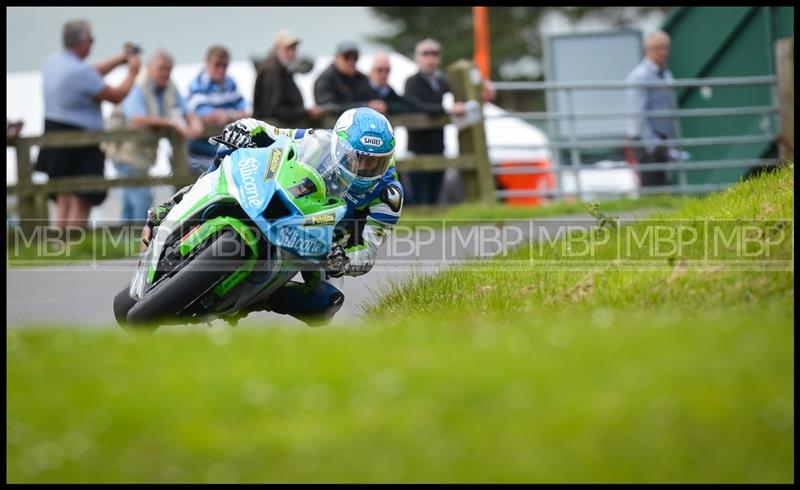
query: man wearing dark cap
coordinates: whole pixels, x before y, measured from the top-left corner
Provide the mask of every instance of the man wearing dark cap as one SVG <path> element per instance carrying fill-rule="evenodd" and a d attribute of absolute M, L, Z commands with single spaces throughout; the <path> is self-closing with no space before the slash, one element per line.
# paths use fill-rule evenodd
<path fill-rule="evenodd" d="M 320 75 L 314 85 L 315 102 L 336 116 L 349 109 L 359 107 L 366 106 L 385 114 L 387 110 L 386 104 L 378 96 L 370 85 L 368 77 L 356 69 L 356 65 L 359 55 L 358 46 L 354 43 L 346 40 L 337 46 L 334 62 L 324 71 Z"/>
<path fill-rule="evenodd" d="M 254 87 L 253 117 L 260 120 L 268 120 L 279 127 L 297 127 L 314 126 L 322 115 L 324 110 L 317 106 L 306 109 L 299 89 L 293 78 L 294 64 L 297 54 L 297 49 L 300 39 L 287 31 L 281 31 L 276 36 L 271 53 L 259 68 Z"/>

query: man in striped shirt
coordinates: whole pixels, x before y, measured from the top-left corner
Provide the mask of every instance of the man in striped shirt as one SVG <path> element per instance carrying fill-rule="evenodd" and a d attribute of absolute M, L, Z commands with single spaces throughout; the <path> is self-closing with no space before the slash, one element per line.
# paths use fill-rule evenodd
<path fill-rule="evenodd" d="M 189 86 L 189 95 L 187 99 L 187 111 L 200 117 L 205 126 L 221 126 L 233 121 L 243 118 L 248 117 L 247 104 L 233 79 L 225 74 L 230 60 L 230 55 L 226 48 L 216 45 L 210 47 L 206 56 L 206 66 L 192 81 Z M 216 145 L 210 144 L 204 137 L 189 141 L 189 167 L 198 174 L 205 172 L 211 164 L 216 154 Z"/>

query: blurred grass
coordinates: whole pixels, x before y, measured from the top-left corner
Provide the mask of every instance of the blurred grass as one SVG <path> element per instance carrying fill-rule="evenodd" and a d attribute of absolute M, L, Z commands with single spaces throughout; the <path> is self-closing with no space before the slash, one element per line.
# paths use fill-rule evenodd
<path fill-rule="evenodd" d="M 396 288 L 369 309 L 369 323 L 348 327 L 306 328 L 172 328 L 147 337 L 110 330 L 15 328 L 7 331 L 7 476 L 9 482 L 790 482 L 794 480 L 793 272 L 693 269 L 698 251 L 690 247 L 661 271 L 617 271 L 601 246 L 592 262 L 603 265 L 594 274 L 541 266 L 509 273 L 500 266 L 531 252 L 526 249 L 504 259 L 482 262 L 483 270 L 456 269 Z M 660 216 L 681 219 L 688 226 L 701 217 L 780 220 L 792 232 L 793 166 L 707 198 L 688 201 L 679 211 Z M 793 257 L 793 243 L 786 240 L 773 248 L 777 258 Z M 557 257 L 558 247 L 544 248 L 547 257 Z"/>
<path fill-rule="evenodd" d="M 149 339 L 114 331 L 12 330 L 8 333 L 7 472 L 9 482 L 301 482 L 522 482 L 720 482 L 793 480 L 792 311 L 779 302 L 714 311 L 712 315 L 683 314 L 668 310 L 633 312 L 608 309 L 599 313 L 575 312 L 496 323 L 477 320 L 452 325 L 418 322 L 360 328 L 167 331 Z"/>

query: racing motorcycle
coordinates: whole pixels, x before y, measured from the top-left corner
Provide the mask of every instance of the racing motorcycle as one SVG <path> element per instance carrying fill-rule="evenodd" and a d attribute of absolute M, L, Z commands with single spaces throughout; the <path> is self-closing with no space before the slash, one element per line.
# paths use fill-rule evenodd
<path fill-rule="evenodd" d="M 153 330 L 162 325 L 209 322 L 220 317 L 234 325 L 250 312 L 262 309 L 267 298 L 304 268 L 318 270 L 330 252 L 336 226 L 346 213 L 345 196 L 356 170 L 355 152 L 348 143 L 327 131 L 310 131 L 299 141 L 282 135 L 267 148 L 239 148 L 223 158 L 216 169 L 200 177 L 157 227 L 128 286 L 116 295 L 113 306 L 115 317 L 122 327 Z M 227 144 L 218 135 L 209 141 Z"/>

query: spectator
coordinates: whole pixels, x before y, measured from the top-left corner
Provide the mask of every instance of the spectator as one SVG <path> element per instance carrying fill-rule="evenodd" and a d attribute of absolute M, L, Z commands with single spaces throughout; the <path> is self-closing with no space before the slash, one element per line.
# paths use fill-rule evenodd
<path fill-rule="evenodd" d="M 640 116 L 631 118 L 627 136 L 636 141 L 643 141 L 647 146 L 643 148 L 634 148 L 634 154 L 640 164 L 659 163 L 666 163 L 670 155 L 669 145 L 662 144 L 662 140 L 676 138 L 678 129 L 676 120 L 672 117 L 656 117 Z M 674 79 L 667 66 L 670 50 L 670 37 L 662 31 L 654 31 L 647 36 L 645 42 L 645 57 L 626 78 L 627 83 L 650 82 L 670 82 Z M 671 88 L 628 88 L 627 95 L 630 112 L 643 113 L 649 111 L 675 110 L 677 106 L 674 93 Z M 641 171 L 641 186 L 662 186 L 667 184 L 666 171 Z"/>
<path fill-rule="evenodd" d="M 13 138 L 19 135 L 24 124 L 24 121 L 21 120 L 12 122 L 7 117 L 7 138 Z"/>
<path fill-rule="evenodd" d="M 190 82 L 189 93 L 186 104 L 188 112 L 197 114 L 205 125 L 220 126 L 241 118 L 248 117 L 246 101 L 240 93 L 234 80 L 225 74 L 231 58 L 226 48 L 217 45 L 209 47 L 206 57 L 206 67 Z M 198 174 L 202 174 L 211 164 L 216 152 L 217 145 L 208 143 L 207 138 L 199 138 L 189 141 L 189 167 Z"/>
<path fill-rule="evenodd" d="M 285 31 L 277 33 L 271 53 L 259 68 L 255 83 L 253 102 L 253 117 L 260 120 L 271 120 L 277 127 L 307 127 L 314 126 L 320 119 L 325 112 L 316 104 L 307 110 L 304 106 L 302 95 L 293 77 L 295 60 L 297 55 L 297 49 L 300 39 Z"/>
<path fill-rule="evenodd" d="M 494 85 L 491 80 L 487 79 L 483 79 L 481 86 L 481 95 L 484 102 L 493 102 L 496 98 L 497 94 L 496 89 Z"/>
<path fill-rule="evenodd" d="M 158 51 L 153 54 L 146 68 L 146 75 L 137 82 L 124 102 L 116 107 L 112 114 L 108 125 L 109 129 L 116 129 L 127 124 L 133 127 L 174 128 L 187 139 L 199 137 L 203 131 L 203 125 L 198 116 L 186 113 L 186 104 L 170 78 L 174 62 L 172 57 L 164 51 Z M 155 163 L 157 147 L 130 142 L 109 145 L 109 155 L 121 177 L 146 176 L 150 167 Z M 126 223 L 145 220 L 153 199 L 150 187 L 123 188 L 122 220 Z"/>
<path fill-rule="evenodd" d="M 387 114 L 394 114 L 406 112 L 415 112 L 414 107 L 407 101 L 396 93 L 394 89 L 388 84 L 388 79 L 391 68 L 388 54 L 384 53 L 378 53 L 373 58 L 373 64 L 368 76 L 370 85 L 380 99 L 386 103 L 387 109 Z"/>
<path fill-rule="evenodd" d="M 433 115 L 442 115 L 447 113 L 442 105 L 443 95 L 451 90 L 449 82 L 440 70 L 440 44 L 435 40 L 428 38 L 417 43 L 415 50 L 415 60 L 419 67 L 419 72 L 408 78 L 405 85 L 405 98 L 420 111 Z M 408 172 L 411 189 L 411 203 L 431 205 L 438 202 L 444 175 L 443 171 L 433 172 Z M 442 154 L 444 150 L 444 127 L 435 129 L 408 130 L 408 149 L 415 154 Z M 465 115 L 465 108 L 463 102 L 455 102 L 449 113 L 456 116 Z"/>
<path fill-rule="evenodd" d="M 94 41 L 89 23 L 85 20 L 72 20 L 64 23 L 62 35 L 64 50 L 49 57 L 43 67 L 43 81 L 45 112 L 44 132 L 84 130 L 102 131 L 104 125 L 100 101 L 119 103 L 128 95 L 140 67 L 140 57 L 125 50 L 116 56 L 92 66 L 83 61 L 89 54 Z M 35 169 L 48 174 L 50 178 L 69 176 L 92 175 L 103 176 L 105 157 L 98 144 L 82 147 L 60 148 L 45 148 L 40 151 Z M 86 227 L 92 205 L 100 205 L 106 199 L 106 190 L 74 193 L 59 193 L 54 196 L 56 203 L 56 227 L 71 225 Z M 118 87 L 110 87 L 104 83 L 103 77 L 116 67 L 128 63 L 128 75 Z"/>
<path fill-rule="evenodd" d="M 334 61 L 316 80 L 314 86 L 315 102 L 337 117 L 348 109 L 365 106 L 385 114 L 387 109 L 385 102 L 379 99 L 370 85 L 367 76 L 357 70 L 356 65 L 359 55 L 358 47 L 355 43 L 348 41 L 338 44 Z"/>

